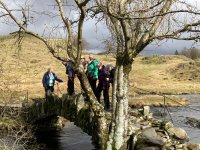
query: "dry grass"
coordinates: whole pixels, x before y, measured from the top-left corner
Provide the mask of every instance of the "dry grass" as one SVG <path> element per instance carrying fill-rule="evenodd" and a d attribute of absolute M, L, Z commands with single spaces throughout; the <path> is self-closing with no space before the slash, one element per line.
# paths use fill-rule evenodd
<path fill-rule="evenodd" d="M 16 40 L 11 36 L 6 37 L 1 37 L 0 40 L 0 82 L 2 83 L 0 86 L 0 99 L 3 103 L 7 100 L 11 100 L 11 94 L 20 97 L 20 100 L 24 99 L 27 92 L 30 98 L 36 98 L 44 96 L 44 92 L 41 81 L 44 73 L 47 69 L 47 68 L 51 66 L 56 74 L 65 81 L 65 82 L 55 86 L 55 94 L 61 94 L 66 92 L 66 85 L 67 77 L 65 73 L 65 67 L 56 59 L 49 53 L 45 45 L 40 41 L 32 37 L 28 36 L 24 38 L 21 50 L 18 49 L 16 44 L 14 44 Z M 191 60 L 183 56 L 153 56 L 149 57 L 139 56 L 135 61 L 132 67 L 132 70 L 130 74 L 130 86 L 129 91 L 130 95 L 135 95 L 135 92 L 140 93 L 147 93 L 148 90 L 151 93 L 165 93 L 169 94 L 192 93 L 200 93 L 200 83 L 198 82 L 196 77 L 192 80 L 185 80 L 185 77 L 178 77 L 173 73 L 179 74 L 185 71 L 189 73 L 195 71 L 187 71 L 189 67 L 186 67 L 186 70 L 170 71 L 177 68 L 178 64 L 187 64 L 191 62 Z M 95 55 L 95 57 L 99 58 L 103 64 L 115 64 L 115 59 L 110 55 Z M 80 87 L 77 78 L 76 81 L 76 91 L 80 91 Z M 88 55 L 84 53 L 84 55 L 88 60 Z M 139 90 L 138 88 L 143 89 L 147 91 Z"/>
<path fill-rule="evenodd" d="M 193 93 L 199 93 L 200 91 L 200 84 L 196 79 L 190 80 L 185 80 L 185 77 L 176 78 L 176 72 L 169 71 L 171 67 L 172 68 L 176 68 L 178 64 L 187 64 L 192 61 L 191 60 L 183 56 L 156 56 L 158 60 L 159 59 L 162 60 L 162 57 L 165 57 L 164 62 L 154 63 L 144 63 L 144 57 L 138 57 L 135 61 L 132 67 L 133 68 L 130 74 L 130 94 L 132 90 L 133 91 L 137 91 L 139 93 L 157 93 L 172 94 Z M 186 68 L 182 70 L 183 73 L 188 72 L 188 74 L 193 73 L 193 71 L 191 71 L 187 68 Z M 146 90 L 148 91 L 144 91 L 136 89 L 137 88 L 138 88 Z M 170 58 L 167 61 L 166 58 Z M 195 68 L 198 69 L 198 67 Z"/>
<path fill-rule="evenodd" d="M 48 67 L 52 67 L 55 73 L 61 78 L 66 81 L 65 68 L 59 61 L 52 57 L 43 43 L 31 37 L 27 36 L 23 41 L 21 50 L 20 51 L 15 43 L 16 39 L 10 38 L 5 37 L 0 39 L 0 48 L 1 54 L 0 59 L 1 65 L 1 73 L 0 80 L 3 85 L 1 84 L 2 93 L 13 92 L 19 92 L 24 93 L 20 95 L 23 97 L 28 89 L 29 97 L 40 97 L 44 95 L 44 93 L 41 81 L 44 73 Z M 61 84 L 60 87 L 61 91 L 64 92 L 65 84 Z M 5 99 L 5 95 L 1 93 L 1 97 Z"/>

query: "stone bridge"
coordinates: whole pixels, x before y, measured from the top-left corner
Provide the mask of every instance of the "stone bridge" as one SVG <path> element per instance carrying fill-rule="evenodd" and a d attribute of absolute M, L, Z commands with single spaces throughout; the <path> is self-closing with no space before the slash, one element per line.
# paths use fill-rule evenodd
<path fill-rule="evenodd" d="M 35 100 L 33 104 L 27 107 L 27 121 L 31 123 L 34 123 L 42 119 L 53 116 L 62 116 L 70 120 L 75 120 L 78 115 L 79 110 L 83 108 L 87 108 L 87 106 L 81 94 L 74 96 L 65 95 L 64 94 L 62 98 L 60 98 L 55 95 L 53 97 L 53 95 L 48 97 L 48 100 L 40 99 Z"/>
<path fill-rule="evenodd" d="M 72 122 L 79 127 L 85 132 L 92 136 L 92 139 L 97 146 L 102 144 L 101 143 L 100 139 L 99 141 L 100 135 L 101 137 L 103 133 L 99 130 L 98 122 L 99 120 L 98 118 L 94 116 L 94 112 L 93 111 L 90 107 L 88 102 L 85 101 L 83 95 L 79 94 L 72 96 L 65 94 L 60 98 L 55 95 L 51 96 L 49 96 L 47 101 L 43 99 L 43 100 L 39 99 L 32 104 L 24 104 L 23 107 L 25 113 L 26 111 L 25 116 L 24 116 L 27 122 L 33 124 L 38 122 L 42 122 L 42 120 L 46 118 L 50 118 L 54 116 L 61 116 L 67 119 Z M 103 121 L 100 123 L 104 124 L 108 122 L 107 121 Z M 106 115 L 110 117 L 109 113 Z"/>

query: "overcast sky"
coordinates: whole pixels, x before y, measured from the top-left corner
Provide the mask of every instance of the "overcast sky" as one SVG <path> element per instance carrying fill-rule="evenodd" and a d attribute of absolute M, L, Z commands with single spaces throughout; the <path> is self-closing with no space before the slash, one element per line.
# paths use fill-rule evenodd
<path fill-rule="evenodd" d="M 109 34 L 107 29 L 104 23 L 101 22 L 96 25 L 95 24 L 96 20 L 87 20 L 84 24 L 83 36 L 89 44 L 88 49 L 91 50 L 104 50 L 104 46 L 102 43 L 103 40 L 107 38 Z M 63 36 L 66 34 L 62 24 L 61 23 L 60 17 L 55 17 L 44 15 L 36 15 L 35 13 L 31 12 L 30 11 L 30 20 L 33 19 L 31 20 L 35 23 L 27 25 L 29 29 L 40 34 L 44 32 L 44 28 L 46 37 L 49 29 L 54 26 L 59 24 L 59 33 L 57 29 L 53 32 L 57 34 L 62 33 L 58 35 L 65 37 Z M 181 41 L 169 40 L 166 42 L 167 41 L 162 41 L 158 43 L 154 43 L 146 47 L 146 50 L 150 52 L 155 53 L 159 50 L 166 51 L 164 52 L 169 51 L 173 53 L 176 50 L 181 50 L 184 48 L 196 47 L 200 48 L 200 44 L 199 43 L 193 44 L 193 42 L 189 41 Z M 43 12 L 45 11 L 51 15 L 56 14 L 57 12 L 57 7 L 51 6 L 55 4 L 56 3 L 52 0 L 28 0 L 27 2 L 32 8 L 32 10 Z M 18 30 L 18 29 L 14 24 L 14 23 L 5 24 L 5 21 L 1 19 L 0 22 L 0 34 L 2 35 L 6 35 L 10 33 L 11 32 Z M 24 0 L 19 1 L 15 0 L 3 0 L 7 5 L 9 9 L 13 9 L 16 8 L 24 3 Z M 66 12 L 71 14 L 73 18 L 76 18 L 77 15 L 76 15 L 75 11 L 71 10 L 72 11 L 66 10 Z M 187 0 L 190 2 L 194 4 L 200 3 L 200 0 Z M 21 13 L 17 12 L 13 13 L 17 16 L 21 16 Z M 32 15 L 33 17 L 32 19 L 31 17 Z M 70 4 L 71 6 L 71 3 L 67 3 Z M 17 7 L 16 5 L 17 2 Z"/>

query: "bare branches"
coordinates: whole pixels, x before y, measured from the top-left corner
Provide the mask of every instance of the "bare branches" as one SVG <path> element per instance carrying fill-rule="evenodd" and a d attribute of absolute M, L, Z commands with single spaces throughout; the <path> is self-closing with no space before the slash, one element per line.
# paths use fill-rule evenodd
<path fill-rule="evenodd" d="M 80 10 L 80 15 L 78 25 L 78 35 L 77 42 L 78 40 L 77 44 L 78 42 L 77 47 L 77 55 L 76 64 L 80 64 L 81 58 L 83 47 L 83 40 L 82 42 L 83 38 L 82 36 L 83 30 L 83 26 L 84 20 L 86 16 L 86 4 L 91 0 L 85 0 L 81 3 L 80 4 L 78 0 L 75 0 L 76 3 Z"/>
<path fill-rule="evenodd" d="M 75 0 L 76 4 L 80 7 L 79 8 L 86 6 L 89 1 L 92 1 L 90 0 L 85 0 L 82 2 L 80 4 L 78 0 Z"/>
<path fill-rule="evenodd" d="M 56 0 L 57 3 L 59 8 L 60 15 L 68 30 L 72 29 L 71 28 L 71 24 L 69 19 L 65 17 L 64 11 L 61 0 Z M 71 32 L 70 31 L 70 33 L 71 33 Z"/>
<path fill-rule="evenodd" d="M 0 19 L 2 17 L 9 16 L 9 14 L 2 14 L 1 16 L 0 14 Z"/>
<path fill-rule="evenodd" d="M 3 117 L 0 117 L 1 128 L 0 145 L 0 149 L 19 149 L 17 148 L 23 149 L 27 149 L 27 147 L 32 147 L 37 145 L 29 145 L 31 140 L 33 139 L 33 135 L 31 131 L 31 127 L 24 123 L 20 117 L 20 112 L 21 114 L 20 108 L 9 106 L 0 106 L 0 113 L 2 114 L 3 111 L 4 115 Z M 37 148 L 36 146 L 35 148 Z"/>
<path fill-rule="evenodd" d="M 149 39 L 155 32 L 159 26 L 164 17 L 165 16 L 160 16 L 157 18 L 156 19 L 153 24 L 149 31 L 150 32 L 145 33 L 142 37 L 138 43 L 139 43 L 136 47 L 136 49 L 143 48 L 141 49 L 145 48 L 142 46 L 145 46 L 150 42 L 148 41 Z M 168 0 L 163 7 L 160 12 L 160 14 L 166 13 L 169 9 L 173 2 L 173 0 Z"/>
<path fill-rule="evenodd" d="M 19 27 L 21 29 L 26 33 L 33 36 L 42 41 L 43 41 L 49 50 L 50 54 L 51 52 L 53 56 L 59 60 L 63 61 L 66 60 L 58 55 L 56 55 L 56 51 L 49 45 L 47 40 L 44 38 L 35 33 L 28 30 L 25 25 L 24 22 L 19 22 L 17 19 L 11 12 L 4 3 L 0 0 L 0 3 L 4 9 L 12 19 Z M 19 32 L 20 34 L 20 31 Z"/>
<path fill-rule="evenodd" d="M 143 0 L 139 1 L 126 0 L 122 2 L 115 0 L 106 1 L 104 0 L 97 0 L 97 4 L 106 17 L 108 24 L 109 28 L 116 39 L 120 36 L 124 38 L 118 41 L 125 49 L 121 49 L 123 53 L 128 49 L 128 53 L 133 58 L 149 44 L 155 40 L 161 40 L 167 38 L 177 39 L 184 40 L 194 40 L 199 39 L 199 34 L 200 26 L 199 21 L 195 21 L 200 19 L 200 11 L 189 3 L 177 0 L 153 0 L 147 1 Z M 120 32 L 116 32 L 116 25 L 118 27 Z M 114 20 L 115 18 L 115 23 L 110 20 Z"/>
<path fill-rule="evenodd" d="M 16 18 L 15 18 L 11 12 L 7 7 L 2 1 L 3 0 L 0 0 L 0 3 L 4 9 L 12 19 L 18 26 L 24 30 L 26 29 L 24 28 L 22 23 L 18 22 Z"/>

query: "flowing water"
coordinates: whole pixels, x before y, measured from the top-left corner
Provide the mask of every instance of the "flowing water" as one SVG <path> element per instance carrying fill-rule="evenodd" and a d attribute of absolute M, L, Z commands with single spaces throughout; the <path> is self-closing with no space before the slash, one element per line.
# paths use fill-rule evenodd
<path fill-rule="evenodd" d="M 94 145 L 92 144 L 91 137 L 82 131 L 79 127 L 75 126 L 72 122 L 67 122 L 65 126 L 62 130 L 58 131 L 52 130 L 38 131 L 35 135 L 37 139 L 38 144 L 45 145 L 40 147 L 42 148 L 40 149 L 47 150 L 91 150 L 95 149 Z"/>
<path fill-rule="evenodd" d="M 194 118 L 198 120 L 200 120 L 200 95 L 196 95 L 198 94 L 194 95 L 180 95 L 178 96 L 183 97 L 189 100 L 190 104 L 188 107 L 168 107 L 168 111 L 163 108 L 159 107 L 155 107 L 151 108 L 152 113 L 153 111 L 153 116 L 158 119 L 167 120 L 173 121 L 175 127 L 180 127 L 186 130 L 186 131 L 190 138 L 190 142 L 193 143 L 200 143 L 200 129 L 192 127 L 188 124 L 186 124 L 187 119 L 185 118 L 187 117 Z M 164 111 L 167 115 L 166 116 L 162 116 L 159 114 L 163 114 Z M 169 114 L 168 112 L 169 110 Z"/>

